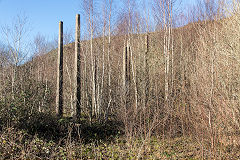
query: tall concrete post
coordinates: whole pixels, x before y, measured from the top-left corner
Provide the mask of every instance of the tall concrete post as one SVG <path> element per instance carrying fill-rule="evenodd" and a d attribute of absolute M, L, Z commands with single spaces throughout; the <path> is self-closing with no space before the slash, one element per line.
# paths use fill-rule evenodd
<path fill-rule="evenodd" d="M 72 116 L 77 119 L 79 119 L 81 114 L 81 61 L 80 44 L 80 16 L 78 13 L 76 16 L 76 21 L 75 38 L 75 47 L 74 64 L 74 81 L 73 85 L 74 90 L 73 107 L 74 107 L 72 112 Z"/>
<path fill-rule="evenodd" d="M 63 113 L 63 23 L 61 20 L 59 23 L 59 32 L 58 47 L 58 51 L 57 68 L 57 82 L 56 99 L 56 112 L 57 116 L 62 117 Z"/>

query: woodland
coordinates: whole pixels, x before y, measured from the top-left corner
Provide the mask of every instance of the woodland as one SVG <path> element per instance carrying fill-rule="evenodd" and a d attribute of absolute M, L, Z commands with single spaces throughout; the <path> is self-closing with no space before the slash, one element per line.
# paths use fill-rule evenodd
<path fill-rule="evenodd" d="M 92 0 L 82 0 L 81 14 L 76 16 L 76 32 L 74 37 L 68 32 L 61 28 L 65 21 L 59 23 L 59 37 L 53 42 L 47 41 L 44 36 L 39 35 L 35 37 L 30 49 L 22 40 L 28 30 L 26 17 L 18 16 L 12 27 L 2 27 L 2 37 L 8 44 L 0 44 L 0 159 L 240 159 L 240 36 L 240 0 L 198 0 L 196 4 L 187 10 L 183 10 L 178 7 L 179 0 L 159 0 L 145 1 L 124 0 L 124 9 L 113 8 L 113 0 L 99 0 L 97 4 Z M 80 20 L 80 15 L 85 18 L 84 24 Z M 32 52 L 30 59 L 25 53 Z"/>

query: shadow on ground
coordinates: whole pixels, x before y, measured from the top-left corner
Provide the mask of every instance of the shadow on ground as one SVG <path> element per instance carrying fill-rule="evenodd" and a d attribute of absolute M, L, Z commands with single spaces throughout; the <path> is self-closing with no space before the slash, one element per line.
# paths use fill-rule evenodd
<path fill-rule="evenodd" d="M 81 142 L 85 143 L 89 143 L 97 141 L 110 141 L 114 139 L 114 137 L 122 135 L 121 129 L 120 129 L 122 125 L 120 122 L 116 121 L 108 121 L 104 123 L 95 122 L 89 123 L 88 121 L 84 120 L 77 122 L 70 118 L 63 118 L 59 119 L 59 118 L 51 114 L 47 113 L 36 113 L 33 115 L 19 120 L 18 128 L 26 130 L 29 134 L 33 135 L 37 135 L 42 138 L 46 140 L 52 140 L 58 142 L 63 139 L 70 137 L 73 139 L 77 140 L 81 140 Z"/>

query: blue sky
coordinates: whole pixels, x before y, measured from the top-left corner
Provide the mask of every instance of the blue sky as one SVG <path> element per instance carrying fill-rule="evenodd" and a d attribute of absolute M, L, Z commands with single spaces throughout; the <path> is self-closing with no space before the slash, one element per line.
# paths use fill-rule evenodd
<path fill-rule="evenodd" d="M 10 26 L 12 22 L 15 15 L 25 15 L 28 19 L 30 25 L 29 30 L 29 39 L 33 39 L 33 37 L 39 33 L 46 37 L 48 39 L 53 39 L 58 33 L 58 23 L 61 19 L 64 23 L 64 30 L 68 29 L 69 30 L 74 30 L 75 22 L 75 16 L 77 13 L 81 13 L 81 6 L 80 4 L 82 0 L 0 0 L 0 27 L 6 24 Z M 196 0 L 182 0 L 182 3 L 186 8 L 187 4 L 191 4 Z M 115 5 L 112 7 L 116 8 L 119 5 L 121 0 L 115 0 Z M 82 22 L 82 16 L 81 19 Z"/>
<path fill-rule="evenodd" d="M 64 29 L 69 28 L 73 28 L 75 20 L 75 15 L 78 11 L 80 7 L 79 0 L 0 0 L 0 26 L 7 24 L 11 25 L 15 15 L 23 15 L 27 17 L 30 25 L 30 33 L 31 31 L 30 37 L 35 36 L 38 32 L 50 39 L 56 35 L 58 31 L 58 23 L 60 20 L 64 21 Z"/>

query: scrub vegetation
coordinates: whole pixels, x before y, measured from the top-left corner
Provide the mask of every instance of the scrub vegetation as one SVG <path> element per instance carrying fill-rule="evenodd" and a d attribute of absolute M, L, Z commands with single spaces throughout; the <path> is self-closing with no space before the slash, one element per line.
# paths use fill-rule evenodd
<path fill-rule="evenodd" d="M 76 43 L 69 32 L 63 32 L 63 69 L 62 106 L 59 102 L 58 72 L 59 68 L 58 60 L 59 47 L 49 42 L 39 34 L 32 43 L 33 49 L 29 50 L 28 45 L 23 43 L 27 32 L 27 18 L 19 16 L 14 22 L 13 27 L 2 27 L 3 38 L 7 43 L 0 46 L 0 159 L 7 159 L 240 159 L 240 58 L 240 2 L 236 0 L 227 1 L 221 0 L 200 0 L 187 12 L 179 11 L 177 0 L 154 0 L 150 2 L 142 0 L 138 4 L 131 0 L 124 0 L 124 9 L 114 9 L 112 0 L 99 0 L 97 4 L 92 0 L 83 0 L 81 2 L 85 28 L 80 41 L 77 41 L 81 27 L 76 24 Z M 33 55 L 30 59 L 26 60 L 26 54 L 31 51 Z M 59 105 L 63 108 L 63 113 L 59 112 Z"/>

